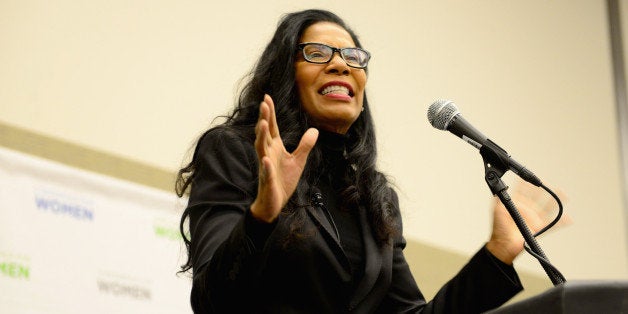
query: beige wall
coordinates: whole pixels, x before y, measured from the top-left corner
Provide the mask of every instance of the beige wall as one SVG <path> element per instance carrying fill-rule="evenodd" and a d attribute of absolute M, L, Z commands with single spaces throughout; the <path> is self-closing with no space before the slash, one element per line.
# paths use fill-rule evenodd
<path fill-rule="evenodd" d="M 392 176 L 400 191 L 407 238 L 458 254 L 471 255 L 487 239 L 490 226 L 490 193 L 484 182 L 482 160 L 476 150 L 449 134 L 433 129 L 426 120 L 426 108 L 439 97 L 455 100 L 465 117 L 551 185 L 559 187 L 569 195 L 566 210 L 575 222 L 544 237 L 539 241 L 552 261 L 568 279 L 627 278 L 627 249 L 617 135 L 605 1 L 578 0 L 546 1 L 309 1 L 307 6 L 332 9 L 348 21 L 374 56 L 370 68 L 368 93 L 377 122 L 381 169 Z M 181 164 L 191 144 L 216 115 L 226 112 L 232 103 L 239 79 L 252 65 L 283 13 L 307 7 L 303 4 L 287 1 L 262 2 L 258 1 L 46 1 L 0 1 L 0 124 L 41 134 L 173 173 Z M 526 255 L 517 260 L 517 268 L 543 276 L 539 264 Z M 511 183 L 512 173 L 505 177 Z"/>

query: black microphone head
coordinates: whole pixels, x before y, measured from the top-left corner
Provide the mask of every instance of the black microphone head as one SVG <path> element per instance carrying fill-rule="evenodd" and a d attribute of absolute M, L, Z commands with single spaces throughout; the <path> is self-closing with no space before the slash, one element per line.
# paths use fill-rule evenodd
<path fill-rule="evenodd" d="M 428 120 L 431 124 L 434 127 L 441 130 L 447 130 L 450 124 L 454 117 L 460 113 L 457 107 L 452 101 L 448 100 L 438 100 L 433 103 L 430 106 L 427 113 Z"/>

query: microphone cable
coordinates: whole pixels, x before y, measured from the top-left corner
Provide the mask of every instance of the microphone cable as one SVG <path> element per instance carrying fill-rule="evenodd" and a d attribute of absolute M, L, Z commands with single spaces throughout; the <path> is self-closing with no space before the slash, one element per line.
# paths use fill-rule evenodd
<path fill-rule="evenodd" d="M 563 212 L 563 205 L 559 197 L 548 187 L 541 183 L 540 187 L 542 188 L 552 196 L 557 203 L 559 208 L 556 217 L 548 224 L 540 230 L 532 235 L 535 238 L 539 236 L 551 228 L 558 223 L 562 216 Z M 563 283 L 566 282 L 564 275 L 553 265 L 545 258 L 535 252 L 529 247 L 528 243 L 524 241 L 524 249 L 530 254 L 534 257 L 542 264 L 551 269 L 556 276 L 561 279 Z"/>

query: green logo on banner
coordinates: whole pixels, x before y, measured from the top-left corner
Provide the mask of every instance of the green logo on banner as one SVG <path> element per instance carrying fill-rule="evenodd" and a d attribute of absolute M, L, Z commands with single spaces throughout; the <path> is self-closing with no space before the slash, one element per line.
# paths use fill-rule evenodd
<path fill-rule="evenodd" d="M 177 241 L 182 239 L 181 235 L 178 229 L 174 228 L 155 225 L 154 228 L 155 236 L 165 238 L 171 240 L 175 240 Z"/>
<path fill-rule="evenodd" d="M 17 262 L 7 261 L 0 261 L 0 273 L 5 276 L 16 279 L 21 279 L 30 280 L 30 268 L 26 265 Z"/>

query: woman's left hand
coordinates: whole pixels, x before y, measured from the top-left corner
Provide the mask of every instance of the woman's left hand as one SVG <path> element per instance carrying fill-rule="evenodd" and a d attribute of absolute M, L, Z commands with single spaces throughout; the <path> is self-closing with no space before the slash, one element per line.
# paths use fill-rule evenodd
<path fill-rule="evenodd" d="M 558 205 L 549 194 L 541 188 L 532 185 L 524 181 L 520 181 L 513 190 L 510 195 L 519 212 L 524 219 L 531 232 L 535 233 L 543 228 L 554 218 Z M 506 208 L 497 197 L 494 197 L 493 218 L 493 225 L 491 237 L 486 246 L 489 251 L 496 257 L 505 263 L 511 265 L 516 257 L 521 253 L 524 247 L 524 240 L 522 235 Z M 564 214 L 558 224 L 564 224 L 570 222 L 570 218 Z M 562 193 L 557 193 L 563 202 Z"/>

